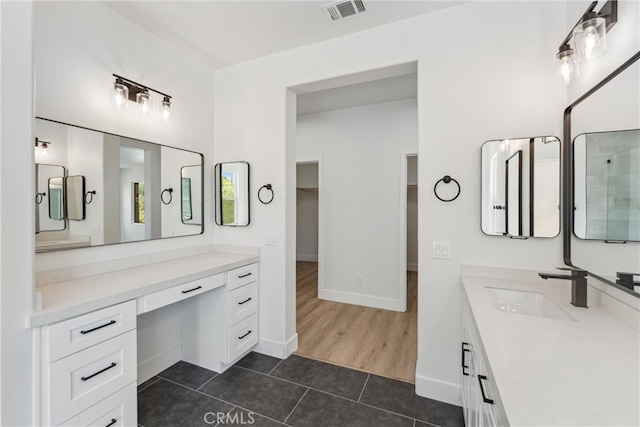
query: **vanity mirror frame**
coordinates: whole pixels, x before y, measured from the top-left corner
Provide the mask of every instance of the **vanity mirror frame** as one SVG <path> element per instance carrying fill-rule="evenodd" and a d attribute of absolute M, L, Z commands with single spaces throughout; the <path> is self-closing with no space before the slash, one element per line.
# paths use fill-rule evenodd
<path fill-rule="evenodd" d="M 594 86 L 571 104 L 565 109 L 563 119 L 563 136 L 565 143 L 563 149 L 563 164 L 564 172 L 562 180 L 563 184 L 564 196 L 562 200 L 563 214 L 563 256 L 565 265 L 574 268 L 582 268 L 572 264 L 571 255 L 572 238 L 574 235 L 574 203 L 575 196 L 574 177 L 574 166 L 573 145 L 571 123 L 571 117 L 573 109 L 583 102 L 640 59 L 640 50 L 619 67 Z M 587 270 L 589 275 L 622 291 L 640 299 L 640 294 Z"/>

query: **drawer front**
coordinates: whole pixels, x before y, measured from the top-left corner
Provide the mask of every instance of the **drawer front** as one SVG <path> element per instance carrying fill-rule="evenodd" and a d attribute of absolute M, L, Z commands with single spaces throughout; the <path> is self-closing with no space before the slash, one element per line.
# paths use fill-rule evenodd
<path fill-rule="evenodd" d="M 224 273 L 217 274 L 193 281 L 167 289 L 143 296 L 143 308 L 144 312 L 148 312 L 202 293 L 207 291 L 224 285 Z"/>
<path fill-rule="evenodd" d="M 68 427 L 100 426 L 103 427 L 124 427 L 137 425 L 137 391 L 136 382 L 130 384 L 123 389 L 109 396 L 83 412 L 61 424 L 61 426 Z"/>
<path fill-rule="evenodd" d="M 83 411 L 131 383 L 135 381 L 137 376 L 136 331 L 134 330 L 59 360 L 48 365 L 48 414 L 49 424 L 56 425 Z"/>
<path fill-rule="evenodd" d="M 53 362 L 64 357 L 136 328 L 136 305 L 134 300 L 96 311 L 61 322 L 48 326 L 44 328 L 45 345 L 43 347 L 45 362 Z"/>
<path fill-rule="evenodd" d="M 228 292 L 228 325 L 230 326 L 258 311 L 258 282 L 253 282 L 251 283 Z"/>
<path fill-rule="evenodd" d="M 258 280 L 259 270 L 258 263 L 254 263 L 249 265 L 234 269 L 227 272 L 228 276 L 228 290 L 232 290 L 239 287 L 244 285 Z"/>
<path fill-rule="evenodd" d="M 258 314 L 256 313 L 249 317 L 228 328 L 228 356 L 227 363 L 231 363 L 237 358 L 256 344 L 257 344 L 259 332 L 258 327 Z"/>

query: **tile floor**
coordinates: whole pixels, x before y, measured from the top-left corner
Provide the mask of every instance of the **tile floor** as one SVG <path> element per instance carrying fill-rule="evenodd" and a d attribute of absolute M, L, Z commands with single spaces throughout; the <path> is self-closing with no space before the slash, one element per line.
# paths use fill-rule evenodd
<path fill-rule="evenodd" d="M 207 426 L 248 425 L 258 427 L 284 426 L 317 427 L 381 427 L 464 426 L 463 415 L 460 407 L 416 396 L 412 384 L 402 382 L 293 355 L 283 360 L 252 352 L 228 370 L 221 374 L 181 361 L 138 387 L 138 422 L 142 427 L 179 426 Z"/>

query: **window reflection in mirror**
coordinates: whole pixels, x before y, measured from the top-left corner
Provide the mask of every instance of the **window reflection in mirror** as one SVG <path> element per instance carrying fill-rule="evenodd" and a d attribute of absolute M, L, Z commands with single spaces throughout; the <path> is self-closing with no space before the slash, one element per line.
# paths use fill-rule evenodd
<path fill-rule="evenodd" d="M 246 162 L 217 163 L 214 170 L 215 178 L 216 200 L 216 224 L 230 226 L 247 226 L 249 222 L 249 164 Z"/>
<path fill-rule="evenodd" d="M 481 192 L 482 212 L 481 230 L 487 235 L 503 235 L 513 237 L 556 237 L 560 231 L 560 143 L 558 138 L 551 136 L 525 138 L 494 140 L 484 142 L 481 151 L 482 188 Z"/>
<path fill-rule="evenodd" d="M 49 213 L 49 218 L 55 220 L 64 220 L 64 208 L 63 185 L 64 177 L 55 177 L 49 179 L 48 185 Z"/>
<path fill-rule="evenodd" d="M 189 165 L 182 167 L 180 172 L 181 186 L 181 213 L 182 223 L 186 225 L 202 225 L 202 217 L 203 189 L 202 185 L 203 179 L 203 169 L 201 165 Z"/>
<path fill-rule="evenodd" d="M 589 133 L 578 135 L 574 140 L 574 233 L 577 238 L 610 241 L 640 241 L 640 130 L 635 130 Z"/>

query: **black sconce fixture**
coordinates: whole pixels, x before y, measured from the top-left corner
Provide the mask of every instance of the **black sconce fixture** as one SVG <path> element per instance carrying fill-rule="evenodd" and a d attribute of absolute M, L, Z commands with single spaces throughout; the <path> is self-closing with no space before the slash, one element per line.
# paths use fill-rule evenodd
<path fill-rule="evenodd" d="M 162 122 L 167 124 L 171 123 L 172 117 L 171 111 L 172 105 L 171 96 L 152 88 L 143 85 L 118 75 L 113 74 L 115 81 L 112 87 L 111 105 L 115 109 L 123 111 L 128 110 L 129 105 L 129 101 L 136 103 L 137 109 L 137 114 L 148 119 L 153 116 L 153 98 L 150 92 L 156 93 L 162 96 L 159 115 Z"/>
<path fill-rule="evenodd" d="M 599 12 L 593 12 L 599 1 L 593 1 L 561 44 L 556 57 L 558 61 L 558 78 L 566 85 L 570 83 L 571 79 L 579 74 L 578 63 L 585 62 L 601 57 L 606 52 L 606 33 L 617 23 L 618 13 L 618 5 L 617 0 L 608 0 Z M 569 43 L 573 42 L 573 46 Z"/>
<path fill-rule="evenodd" d="M 48 148 L 51 143 L 51 142 L 41 140 L 37 138 L 35 138 L 35 148 L 40 155 L 41 156 L 46 157 L 48 152 Z"/>

